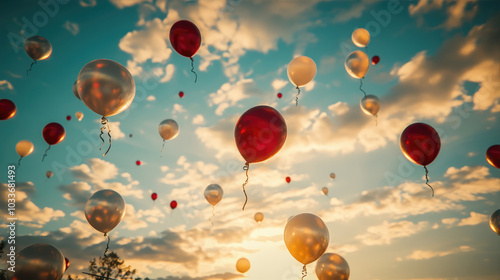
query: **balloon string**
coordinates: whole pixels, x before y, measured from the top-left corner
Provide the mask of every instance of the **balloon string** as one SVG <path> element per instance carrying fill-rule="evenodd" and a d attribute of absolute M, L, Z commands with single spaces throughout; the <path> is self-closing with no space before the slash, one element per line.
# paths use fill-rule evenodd
<path fill-rule="evenodd" d="M 191 65 L 192 69 L 191 67 L 191 71 L 195 76 L 195 84 L 197 81 L 197 74 L 194 70 L 194 61 L 192 57 L 190 57 L 191 61 Z"/>
<path fill-rule="evenodd" d="M 47 149 L 46 149 L 44 154 L 42 158 L 42 162 L 43 162 L 45 157 L 47 156 L 47 152 L 50 150 L 51 146 L 50 144 Z"/>
<path fill-rule="evenodd" d="M 362 82 L 364 78 L 360 79 L 360 88 L 359 86 L 360 91 L 362 91 L 365 97 L 367 96 L 365 91 L 362 89 L 363 83 L 364 82 Z"/>
<path fill-rule="evenodd" d="M 35 59 L 34 62 L 32 62 L 29 69 L 27 70 L 26 74 L 28 77 L 28 73 L 32 70 L 33 65 L 37 63 L 37 62 Z"/>
<path fill-rule="evenodd" d="M 301 92 L 299 87 L 297 85 L 296 88 L 298 91 L 298 92 L 295 99 L 296 105 L 297 107 L 298 103 L 298 96 L 299 96 Z"/>
<path fill-rule="evenodd" d="M 164 151 L 165 140 L 163 140 L 163 142 L 161 152 L 161 156 L 162 158 L 163 149 Z"/>
<path fill-rule="evenodd" d="M 212 228 L 214 224 L 212 220 L 215 215 L 214 211 L 214 207 L 212 204 L 212 217 L 210 218 L 211 226 Z"/>
<path fill-rule="evenodd" d="M 108 234 L 106 233 L 105 232 L 104 236 L 107 237 L 107 243 L 104 253 L 104 258 L 106 258 L 106 255 L 109 249 L 110 238 Z"/>
<path fill-rule="evenodd" d="M 429 180 L 428 173 L 429 172 L 426 166 L 424 166 L 426 179 L 426 185 L 429 186 L 432 192 L 432 197 L 434 197 L 434 190 L 430 184 L 428 184 Z"/>
<path fill-rule="evenodd" d="M 19 168 L 22 158 L 24 157 L 21 156 L 18 161 L 17 167 L 18 166 Z"/>
<path fill-rule="evenodd" d="M 248 199 L 247 193 L 246 192 L 245 187 L 247 184 L 249 179 L 248 174 L 249 167 L 249 163 L 247 162 L 243 168 L 244 171 L 245 169 L 246 179 L 246 180 L 242 186 L 245 197 L 245 202 L 242 208 L 243 212 L 245 209 L 245 207 L 247 203 Z"/>
<path fill-rule="evenodd" d="M 303 279 L 307 276 L 307 272 L 306 265 L 303 266 L 302 275 L 302 279 Z"/>
<path fill-rule="evenodd" d="M 112 138 L 110 133 L 111 131 L 109 125 L 108 119 L 103 116 L 101 119 L 101 124 L 102 124 L 100 136 L 99 136 L 103 143 L 102 144 L 100 150 L 101 150 L 104 144 L 104 139 L 102 138 L 103 132 L 106 129 L 106 127 L 108 132 L 109 146 L 107 150 L 103 155 L 104 156 L 106 156 L 109 151 L 111 147 L 112 142 L 111 144 Z"/>
<path fill-rule="evenodd" d="M 375 121 L 377 127 L 378 125 L 378 115 L 375 115 Z"/>

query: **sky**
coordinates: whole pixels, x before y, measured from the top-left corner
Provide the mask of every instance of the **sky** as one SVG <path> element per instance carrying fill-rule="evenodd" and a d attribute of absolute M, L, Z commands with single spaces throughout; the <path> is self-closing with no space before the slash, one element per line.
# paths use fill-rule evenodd
<path fill-rule="evenodd" d="M 300 279 L 302 265 L 288 253 L 282 237 L 288 217 L 302 213 L 314 213 L 326 223 L 331 237 L 327 252 L 341 254 L 350 265 L 351 280 L 379 279 L 390 280 L 491 280 L 500 278 L 500 238 L 488 226 L 489 215 L 500 208 L 500 171 L 486 163 L 485 150 L 500 141 L 500 2 L 472 0 L 359 1 L 211 0 L 189 1 L 149 0 L 52 0 L 30 1 L 2 1 L 0 11 L 0 54 L 0 99 L 10 99 L 17 105 L 17 113 L 12 119 L 0 121 L 1 175 L 0 216 L 7 221 L 7 166 L 17 163 L 16 142 L 29 139 L 35 147 L 16 170 L 17 248 L 36 243 L 52 243 L 72 262 L 65 275 L 87 272 L 89 260 L 102 255 L 106 245 L 104 236 L 87 223 L 83 211 L 86 201 L 97 190 L 114 189 L 126 200 L 126 216 L 110 234 L 110 248 L 137 270 L 137 276 L 161 280 Z M 128 110 L 109 118 L 114 142 L 109 153 L 102 157 L 99 116 L 73 95 L 72 86 L 84 64 L 99 58 L 111 59 L 127 67 L 135 80 L 136 96 Z M 239 153 L 234 140 L 234 127 L 240 115 L 257 104 L 275 107 L 285 119 L 289 133 L 282 149 L 270 159 L 250 165 L 247 208 L 242 212 L 245 161 Z M 426 122 L 438 131 L 442 145 L 439 155 L 428 167 L 434 198 L 425 184 L 424 168 L 406 160 L 399 146 L 400 133 L 413 122 Z M 347 74 L 344 66 L 345 56 L 357 49 L 380 57 L 380 62 L 370 68 L 363 81 L 363 90 L 380 98 L 381 106 L 377 119 L 363 114 L 358 104 L 363 96 L 358 81 Z M 168 38 L 170 27 L 179 19 L 191 20 L 201 31 L 202 44 L 193 61 L 199 78 L 195 84 L 189 59 L 174 52 Z M 287 80 L 287 64 L 299 54 L 312 58 L 318 67 L 314 80 L 303 88 L 297 107 L 295 103 L 296 88 Z M 26 76 L 31 60 L 23 49 L 24 39 L 35 34 L 49 39 L 54 49 L 50 58 L 38 62 Z M 47 146 L 42 136 L 42 128 L 52 121 L 64 125 L 67 138 L 53 146 L 42 163 L 42 155 Z M 181 128 L 177 138 L 166 141 L 163 156 L 157 125 L 165 119 L 175 119 Z M 220 184 L 225 195 L 215 209 L 211 227 L 212 208 L 202 194 L 209 184 Z M 368 48 L 358 48 L 350 41 L 353 30 L 366 27 L 372 36 Z M 251 269 L 242 276 L 234 267 L 241 256 L 250 260 Z M 316 279 L 314 263 L 310 263 L 306 279 Z M 253 220 L 255 212 L 265 213 L 261 225 Z M 7 223 L 1 223 L 2 238 L 8 235 Z M 172 211 L 169 206 L 171 200 L 177 200 L 179 207 Z M 74 116 L 78 110 L 85 115 L 80 123 Z M 330 189 L 327 197 L 320 191 L 325 186 Z M 45 178 L 46 171 L 54 171 L 53 178 Z M 155 202 L 150 197 L 154 191 L 159 195 Z"/>

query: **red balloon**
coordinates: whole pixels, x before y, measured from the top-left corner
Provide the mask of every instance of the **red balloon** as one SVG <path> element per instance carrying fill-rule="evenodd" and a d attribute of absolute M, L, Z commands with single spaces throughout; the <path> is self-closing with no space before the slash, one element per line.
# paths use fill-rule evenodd
<path fill-rule="evenodd" d="M 69 259 L 65 258 L 65 272 L 67 270 L 70 265 L 70 263 Z"/>
<path fill-rule="evenodd" d="M 380 57 L 376 55 L 372 57 L 372 65 L 375 65 L 379 63 L 380 59 Z"/>
<path fill-rule="evenodd" d="M 278 93 L 277 96 L 280 100 L 282 97 L 282 93 Z"/>
<path fill-rule="evenodd" d="M 62 125 L 58 124 L 60 123 L 53 122 L 46 125 L 43 130 L 42 134 L 45 141 L 50 145 L 54 145 L 64 140 L 65 136 L 65 131 Z"/>
<path fill-rule="evenodd" d="M 157 193 L 152 193 L 151 197 L 154 202 L 156 200 L 158 196 Z"/>
<path fill-rule="evenodd" d="M 14 116 L 15 116 L 17 109 L 15 105 L 11 100 L 7 99 L 1 99 L 0 102 L 0 120 L 6 120 L 11 118 Z"/>
<path fill-rule="evenodd" d="M 131 134 L 129 134 L 130 139 L 133 135 Z"/>
<path fill-rule="evenodd" d="M 175 209 L 177 207 L 177 203 L 174 199 L 173 201 L 171 201 L 170 205 L 171 209 Z"/>
<path fill-rule="evenodd" d="M 415 123 L 408 126 L 403 132 L 400 139 L 400 146 L 406 158 L 412 162 L 424 166 L 431 164 L 437 156 L 440 150 L 441 144 L 439 134 L 430 126 L 423 123 Z"/>
<path fill-rule="evenodd" d="M 136 163 L 137 166 L 140 166 L 141 165 L 141 161 L 139 160 L 137 160 Z"/>
<path fill-rule="evenodd" d="M 291 182 L 291 178 L 290 177 L 286 177 L 286 179 L 285 179 L 287 183 L 290 183 Z"/>
<path fill-rule="evenodd" d="M 492 166 L 500 169 L 500 145 L 494 145 L 490 147 L 489 147 L 486 153 L 486 158 L 489 164 L 492 165 Z"/>
<path fill-rule="evenodd" d="M 277 110 L 271 107 L 262 105 L 254 107 L 248 110 L 241 116 L 236 125 L 234 134 L 237 147 L 240 153 L 247 163 L 261 162 L 275 155 L 281 148 L 286 140 L 287 130 L 285 120 Z"/>
<path fill-rule="evenodd" d="M 70 121 L 71 120 L 71 116 L 68 115 L 66 118 L 66 120 Z"/>
<path fill-rule="evenodd" d="M 181 92 L 180 90 L 179 95 L 180 98 L 184 97 L 184 94 L 182 90 Z"/>
<path fill-rule="evenodd" d="M 199 48 L 201 43 L 201 35 L 199 29 L 191 22 L 187 20 L 179 20 L 171 27 L 169 36 L 172 47 L 181 55 L 190 58 L 195 55 Z"/>

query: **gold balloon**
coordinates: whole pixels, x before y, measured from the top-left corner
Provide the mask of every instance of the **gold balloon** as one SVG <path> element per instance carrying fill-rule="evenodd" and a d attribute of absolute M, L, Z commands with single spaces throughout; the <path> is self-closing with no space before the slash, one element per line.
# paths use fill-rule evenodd
<path fill-rule="evenodd" d="M 51 171 L 47 171 L 46 173 L 46 177 L 49 178 L 51 178 L 53 176 L 53 172 Z"/>
<path fill-rule="evenodd" d="M 82 112 L 77 112 L 76 111 L 75 116 L 78 120 L 79 121 L 81 121 L 83 119 L 84 115 Z"/>
<path fill-rule="evenodd" d="M 49 244 L 39 243 L 41 244 L 34 244 L 26 247 L 19 251 L 15 258 L 15 273 L 7 272 L 7 278 L 11 280 L 58 280 L 62 279 L 65 269 L 65 258 L 59 249 Z"/>
<path fill-rule="evenodd" d="M 238 272 L 242 273 L 246 273 L 250 268 L 250 263 L 248 259 L 244 258 L 240 258 L 237 262 L 236 264 L 236 268 Z"/>
<path fill-rule="evenodd" d="M 254 218 L 256 222 L 260 223 L 262 222 L 264 218 L 264 214 L 260 212 L 257 212 L 254 216 Z"/>
<path fill-rule="evenodd" d="M 52 47 L 49 41 L 46 39 L 40 36 L 33 36 L 26 39 L 24 44 L 26 53 L 27 53 L 34 61 L 47 59 L 51 55 L 52 51 Z"/>
<path fill-rule="evenodd" d="M 135 83 L 133 77 L 125 67 L 115 61 L 104 59 L 99 59 L 88 63 L 81 70 L 77 79 L 77 90 L 80 98 L 86 106 L 96 113 L 105 117 L 115 115 L 127 109 L 132 102 L 135 96 Z"/>
<path fill-rule="evenodd" d="M 27 140 L 20 140 L 16 145 L 16 152 L 17 152 L 19 156 L 23 157 L 27 156 L 33 152 L 34 148 L 34 147 L 33 143 Z"/>
<path fill-rule="evenodd" d="M 220 202 L 223 197 L 223 189 L 217 184 L 212 184 L 208 186 L 207 186 L 204 192 L 204 195 L 207 201 L 213 206 L 214 206 Z"/>
<path fill-rule="evenodd" d="M 328 229 L 322 220 L 316 215 L 308 213 L 303 213 L 295 216 L 287 222 L 284 232 L 284 240 L 288 250 L 294 258 L 303 264 L 306 265 L 318 259 L 327 249 L 329 242 L 329 233 Z"/>
<path fill-rule="evenodd" d="M 317 276 L 319 280 L 349 280 L 350 270 L 349 265 L 343 257 L 337 254 L 331 253 L 326 253 L 317 262 L 315 271 Z"/>
<path fill-rule="evenodd" d="M 370 40 L 370 35 L 368 31 L 366 29 L 362 28 L 357 28 L 359 29 L 354 30 L 351 37 L 354 44 L 358 47 L 366 47 L 368 44 Z"/>
<path fill-rule="evenodd" d="M 287 70 L 288 78 L 295 86 L 300 87 L 305 85 L 312 81 L 315 76 L 316 72 L 316 65 L 314 61 L 310 58 L 305 56 L 300 56 L 293 59 L 289 64 Z"/>
<path fill-rule="evenodd" d="M 328 195 L 329 191 L 330 190 L 326 187 L 324 187 L 323 186 L 322 191 L 324 195 Z"/>
<path fill-rule="evenodd" d="M 349 54 L 346 59 L 345 63 L 345 67 L 347 72 L 351 77 L 360 79 L 364 77 L 366 74 L 369 68 L 370 63 L 368 56 L 363 52 L 358 50 Z"/>
<path fill-rule="evenodd" d="M 158 131 L 163 140 L 169 140 L 173 139 L 177 137 L 179 133 L 179 127 L 176 121 L 171 119 L 166 119 L 160 123 L 158 127 Z"/>
<path fill-rule="evenodd" d="M 78 93 L 77 81 L 75 81 L 73 85 L 72 90 L 76 98 L 78 98 L 80 101 L 81 99 Z"/>
<path fill-rule="evenodd" d="M 363 112 L 367 115 L 369 115 L 376 116 L 380 108 L 380 100 L 374 95 L 367 95 L 362 100 L 361 99 L 360 106 Z"/>
<path fill-rule="evenodd" d="M 330 177 L 331 179 L 335 179 L 336 177 L 335 173 L 331 172 L 333 173 L 330 173 Z"/>
<path fill-rule="evenodd" d="M 85 215 L 89 224 L 97 230 L 106 234 L 117 226 L 121 221 L 125 214 L 125 202 L 121 196 L 121 195 L 114 191 L 109 189 L 105 189 L 96 192 L 90 197 L 85 206 Z"/>
<path fill-rule="evenodd" d="M 496 233 L 499 235 L 500 235 L 500 209 L 497 209 L 490 217 L 489 224 L 491 229 Z"/>

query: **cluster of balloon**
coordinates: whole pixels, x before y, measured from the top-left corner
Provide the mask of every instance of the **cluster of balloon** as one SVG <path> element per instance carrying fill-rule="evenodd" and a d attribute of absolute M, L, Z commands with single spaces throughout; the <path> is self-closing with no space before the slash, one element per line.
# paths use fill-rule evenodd
<path fill-rule="evenodd" d="M 298 92 L 295 99 L 296 103 L 296 107 L 298 104 L 298 97 L 300 94 L 300 87 L 304 86 L 311 82 L 315 76 L 317 70 L 315 62 L 311 58 L 304 56 L 299 56 L 292 59 L 287 68 L 287 72 L 289 80 L 295 85 Z"/>
<path fill-rule="evenodd" d="M 181 90 L 178 94 L 180 98 L 183 98 L 184 96 L 184 92 L 182 91 Z"/>
<path fill-rule="evenodd" d="M 199 30 L 196 25 L 191 22 L 187 20 L 179 20 L 171 27 L 169 37 L 172 46 L 176 52 L 183 56 L 190 58 L 192 67 L 191 71 L 195 76 L 195 84 L 197 80 L 197 75 L 194 69 L 194 64 L 193 57 L 198 50 L 201 44 L 201 35 Z"/>
<path fill-rule="evenodd" d="M 42 158 L 42 162 L 47 155 L 47 152 L 50 150 L 51 146 L 60 143 L 65 137 L 65 130 L 61 124 L 54 122 L 46 125 L 43 130 L 42 133 L 44 139 L 47 143 L 49 145 L 44 154 Z"/>
<path fill-rule="evenodd" d="M 285 180 L 288 184 L 289 183 L 291 182 L 291 178 L 290 177 L 286 177 Z"/>
<path fill-rule="evenodd" d="M 75 81 L 73 85 L 72 90 L 74 94 L 77 99 L 81 100 L 81 99 L 78 92 L 77 81 Z"/>
<path fill-rule="evenodd" d="M 254 219 L 257 223 L 261 224 L 264 218 L 264 214 L 261 212 L 257 212 L 256 214 L 255 212 Z"/>
<path fill-rule="evenodd" d="M 158 127 L 158 131 L 163 141 L 161 152 L 161 157 L 162 155 L 165 143 L 165 140 L 169 140 L 173 139 L 177 137 L 179 133 L 179 127 L 176 121 L 171 119 L 166 119 L 161 122 Z"/>
<path fill-rule="evenodd" d="M 364 98 L 360 101 L 360 106 L 363 112 L 367 115 L 375 116 L 377 119 L 377 114 L 379 110 L 380 106 L 380 101 L 376 96 L 372 95 L 367 95 L 363 88 L 363 79 L 367 72 L 369 68 L 370 62 L 369 58 L 363 51 L 357 50 L 350 53 L 347 57 L 345 61 L 345 67 L 348 74 L 352 77 L 360 80 L 360 85 L 359 90 L 364 94 Z M 358 28 L 353 32 L 351 37 L 354 44 L 359 47 L 366 47 L 370 40 L 370 34 L 366 29 L 362 28 Z M 378 62 L 379 58 L 380 57 L 376 56 L 371 60 L 374 65 Z"/>
<path fill-rule="evenodd" d="M 71 116 L 69 115 L 67 115 L 66 118 L 67 121 L 70 121 L 71 120 Z"/>
<path fill-rule="evenodd" d="M 83 119 L 84 115 L 83 113 L 78 111 L 78 112 L 75 113 L 75 117 L 79 120 L 77 121 L 81 121 Z"/>
<path fill-rule="evenodd" d="M 31 154 L 34 150 L 34 146 L 32 142 L 28 140 L 20 140 L 16 145 L 16 151 L 20 157 L 18 161 L 18 166 L 20 166 L 20 163 L 23 157 L 25 157 Z"/>
<path fill-rule="evenodd" d="M 493 231 L 499 235 L 500 235 L 500 209 L 499 209 L 492 213 L 492 214 L 490 217 L 489 223 L 490 227 Z"/>
<path fill-rule="evenodd" d="M 487 162 L 494 167 L 500 169 L 500 145 L 495 145 L 491 146 L 487 149 L 486 156 Z"/>
<path fill-rule="evenodd" d="M 284 144 L 287 136 L 287 127 L 284 119 L 280 113 L 275 109 L 269 106 L 261 105 L 249 109 L 241 116 L 236 124 L 234 134 L 237 147 L 241 155 L 246 161 L 245 165 L 243 169 L 246 175 L 246 180 L 242 186 L 245 197 L 245 202 L 242 209 L 243 211 L 248 199 L 245 188 L 249 178 L 248 176 L 249 164 L 263 161 L 270 158 L 278 152 Z"/>
<path fill-rule="evenodd" d="M 139 166 L 143 163 L 139 160 L 137 160 L 136 163 L 137 166 Z"/>
<path fill-rule="evenodd" d="M 104 258 L 109 248 L 110 239 L 108 233 L 118 225 L 124 217 L 126 208 L 126 203 L 120 194 L 110 189 L 104 189 L 96 192 L 90 197 L 85 206 L 84 210 L 87 221 L 93 228 L 102 233 L 107 237 L 107 244 L 104 253 Z"/>
<path fill-rule="evenodd" d="M 49 179 L 53 176 L 53 172 L 51 171 L 47 171 L 46 173 L 46 177 Z"/>
<path fill-rule="evenodd" d="M 416 164 L 424 166 L 427 186 L 429 186 L 432 192 L 432 196 L 434 196 L 434 190 L 428 182 L 429 182 L 427 165 L 434 161 L 440 151 L 441 143 L 439 135 L 433 127 L 423 123 L 414 123 L 405 128 L 405 129 L 401 135 L 400 140 L 400 147 L 405 157 L 410 161 Z"/>
<path fill-rule="evenodd" d="M 326 187 L 324 187 L 322 188 L 322 192 L 324 195 L 328 195 L 329 191 L 330 190 Z"/>
<path fill-rule="evenodd" d="M 154 202 L 158 197 L 157 193 L 152 193 L 151 198 Z"/>
<path fill-rule="evenodd" d="M 212 205 L 212 216 L 210 219 L 210 221 L 213 227 L 213 223 L 212 218 L 213 218 L 215 214 L 214 213 L 215 205 L 216 205 L 220 202 L 223 197 L 224 192 L 222 188 L 217 184 L 209 184 L 211 185 L 207 186 L 204 192 L 204 195 L 208 203 Z"/>
<path fill-rule="evenodd" d="M 40 36 L 33 36 L 26 39 L 24 45 L 26 53 L 34 60 L 31 64 L 29 69 L 27 70 L 26 75 L 31 71 L 33 65 L 37 63 L 37 61 L 42 60 L 49 58 L 52 52 L 52 46 L 50 42 L 46 39 Z"/>
<path fill-rule="evenodd" d="M 65 258 L 60 250 L 52 245 L 43 243 L 39 243 L 30 245 L 24 248 L 17 253 L 15 258 L 16 262 L 15 272 L 7 271 L 7 279 L 16 280 L 22 280 L 26 279 L 33 280 L 58 280 L 62 279 L 65 269 Z"/>
<path fill-rule="evenodd" d="M 172 200 L 170 203 L 170 206 L 173 211 L 176 207 L 177 209 L 178 204 L 176 200 Z"/>
<path fill-rule="evenodd" d="M 287 248 L 291 255 L 298 261 L 303 264 L 302 279 L 307 275 L 306 265 L 315 261 L 322 256 L 328 247 L 329 241 L 329 230 L 321 219 L 316 215 L 308 213 L 303 213 L 290 218 L 286 225 L 284 232 L 284 241 Z"/>
<path fill-rule="evenodd" d="M 237 260 L 236 265 L 236 270 L 241 273 L 247 273 L 245 272 L 249 271 L 251 265 L 250 264 L 249 260 L 245 258 L 241 258 Z"/>
<path fill-rule="evenodd" d="M 107 117 L 115 115 L 120 113 L 128 108 L 132 102 L 135 96 L 135 83 L 131 74 L 125 67 L 115 61 L 104 59 L 99 59 L 88 63 L 80 70 L 77 80 L 77 92 L 80 98 L 87 107 L 96 113 L 102 116 L 101 121 L 102 126 L 100 136 L 102 143 L 101 150 L 105 140 L 102 137 L 103 132 L 107 127 L 109 142 L 109 146 L 107 150 L 103 155 L 104 156 L 108 153 L 111 147 L 111 135 Z"/>
<path fill-rule="evenodd" d="M 348 264 L 346 260 L 341 256 L 337 254 L 333 253 L 326 253 L 317 261 L 315 270 L 318 280 L 348 280 L 350 275 L 350 269 Z"/>
<path fill-rule="evenodd" d="M 7 99 L 0 99 L 0 120 L 6 120 L 11 118 L 14 117 L 17 111 L 16 105 L 11 100 Z"/>

